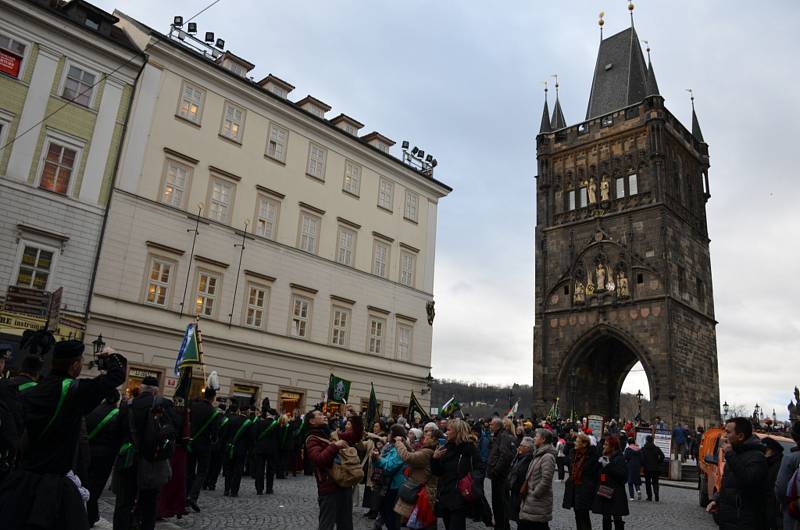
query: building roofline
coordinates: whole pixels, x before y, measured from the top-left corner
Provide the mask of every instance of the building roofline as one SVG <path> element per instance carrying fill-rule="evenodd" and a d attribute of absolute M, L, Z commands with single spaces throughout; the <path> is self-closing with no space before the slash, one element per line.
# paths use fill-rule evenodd
<path fill-rule="evenodd" d="M 271 82 L 285 89 L 290 92 L 296 88 L 295 86 L 280 78 L 271 73 L 256 83 L 261 86 L 268 82 Z"/>
<path fill-rule="evenodd" d="M 341 112 L 339 115 L 329 120 L 333 124 L 337 124 L 342 121 L 348 122 L 349 123 L 357 128 L 363 128 L 364 124 L 353 118 Z"/>

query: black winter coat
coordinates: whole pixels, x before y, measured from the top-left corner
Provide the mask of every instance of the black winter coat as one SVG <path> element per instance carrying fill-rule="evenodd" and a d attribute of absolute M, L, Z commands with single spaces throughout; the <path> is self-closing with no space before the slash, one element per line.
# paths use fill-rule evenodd
<path fill-rule="evenodd" d="M 510 492 L 510 504 L 509 519 L 517 522 L 521 504 L 520 489 L 527 477 L 527 471 L 532 459 L 533 454 L 530 450 L 528 453 L 522 456 L 517 456 L 512 463 L 511 471 L 509 473 L 507 481 L 507 487 Z"/>
<path fill-rule="evenodd" d="M 717 500 L 719 525 L 722 530 L 760 530 L 764 528 L 765 517 L 767 465 L 763 446 L 756 435 L 725 453 L 725 466 L 719 495 Z"/>
<path fill-rule="evenodd" d="M 562 507 L 566 509 L 573 509 L 576 511 L 590 511 L 596 494 L 599 477 L 599 472 L 600 466 L 597 460 L 598 456 L 596 448 L 592 446 L 588 446 L 586 460 L 583 469 L 581 484 L 576 486 L 573 479 L 574 475 L 573 470 L 575 454 L 574 449 L 571 456 L 572 462 L 570 466 L 570 475 L 565 484 L 565 492 Z"/>
<path fill-rule="evenodd" d="M 191 448 L 192 452 L 199 454 L 205 454 L 210 452 L 219 435 L 220 424 L 222 420 L 222 416 L 219 412 L 212 421 L 211 419 L 217 409 L 208 401 L 198 399 L 191 402 L 190 406 L 191 414 L 190 421 L 192 437 Z M 204 431 L 200 432 L 206 424 Z"/>
<path fill-rule="evenodd" d="M 767 475 L 766 510 L 765 514 L 766 518 L 766 524 L 765 528 L 768 530 L 776 530 L 783 527 L 783 514 L 774 491 L 775 485 L 782 461 L 783 453 L 774 453 L 766 459 L 767 465 Z"/>
<path fill-rule="evenodd" d="M 277 418 L 262 418 L 256 420 L 253 427 L 254 443 L 254 453 L 261 455 L 268 455 L 277 456 L 279 449 L 279 436 L 280 430 L 277 424 Z"/>
<path fill-rule="evenodd" d="M 665 458 L 663 451 L 652 442 L 648 442 L 641 448 L 642 466 L 646 472 L 656 472 L 661 470 L 661 466 Z"/>
<path fill-rule="evenodd" d="M 457 488 L 458 481 L 472 471 L 480 469 L 480 456 L 475 444 L 469 442 L 458 445 L 448 442 L 445 447 L 448 451 L 439 459 L 431 458 L 431 470 L 433 474 L 439 477 L 437 489 L 437 502 L 444 508 L 448 510 L 458 510 L 463 508 L 467 505 Z"/>
<path fill-rule="evenodd" d="M 516 453 L 516 437 L 504 429 L 502 429 L 493 435 L 486 470 L 488 478 L 492 480 L 500 479 L 505 480 L 510 469 L 510 467 Z"/>
<path fill-rule="evenodd" d="M 596 495 L 592 507 L 592 511 L 597 514 L 620 516 L 625 516 L 629 514 L 628 501 L 625 489 L 627 478 L 627 464 L 622 453 L 618 451 L 611 456 L 607 465 L 601 467 L 599 484 L 609 486 L 614 489 L 613 495 L 611 499 L 607 499 Z"/>

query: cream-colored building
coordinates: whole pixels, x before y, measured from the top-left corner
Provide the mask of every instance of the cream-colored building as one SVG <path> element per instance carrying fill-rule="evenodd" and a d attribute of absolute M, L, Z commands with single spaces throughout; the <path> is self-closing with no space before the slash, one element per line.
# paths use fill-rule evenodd
<path fill-rule="evenodd" d="M 135 82 L 145 58 L 117 26 L 115 17 L 85 2 L 58 3 L 36 0 L 0 0 L 0 216 L 0 342 L 18 343 L 24 331 L 48 326 L 60 338 L 81 337 L 107 202 L 110 193 Z"/>
<path fill-rule="evenodd" d="M 254 65 L 232 53 L 209 49 L 182 32 L 183 42 L 157 32 L 118 12 L 119 24 L 149 57 L 138 84 L 112 199 L 92 302 L 88 336 L 98 335 L 128 356 L 131 364 L 130 386 L 146 374 L 158 376 L 169 392 L 175 384 L 173 365 L 184 328 L 199 314 L 207 369 L 219 371 L 224 394 L 270 399 L 275 408 L 306 410 L 321 400 L 331 373 L 352 381 L 350 403 L 367 401 L 372 382 L 387 414 L 405 409 L 412 390 L 425 401 L 426 376 L 430 373 L 432 331 L 426 308 L 432 300 L 438 200 L 452 189 L 391 155 L 392 140 L 378 133 L 362 134 L 363 124 L 343 113 L 329 120 L 330 105 L 310 96 L 292 102 L 292 85 L 271 74 L 258 82 L 249 79 Z"/>

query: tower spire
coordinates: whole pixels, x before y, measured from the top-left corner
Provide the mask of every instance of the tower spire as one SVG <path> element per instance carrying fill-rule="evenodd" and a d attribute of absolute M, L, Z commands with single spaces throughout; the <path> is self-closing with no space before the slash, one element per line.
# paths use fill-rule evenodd
<path fill-rule="evenodd" d="M 545 79 L 544 84 L 544 92 L 545 98 L 543 111 L 541 121 L 539 134 L 546 133 L 551 131 L 550 118 L 547 94 L 548 90 L 547 86 L 547 82 Z"/>
<path fill-rule="evenodd" d="M 552 130 L 556 130 L 561 129 L 566 127 L 566 124 L 563 112 L 560 104 L 559 95 L 559 88 L 558 75 L 554 74 L 555 81 L 556 99 L 553 112 L 552 117 L 550 124 Z"/>
<path fill-rule="evenodd" d="M 655 75 L 650 56 L 650 50 L 649 41 L 643 40 L 646 46 L 647 58 L 648 63 L 647 65 L 646 88 L 646 96 L 655 95 L 660 95 Z"/>
<path fill-rule="evenodd" d="M 685 90 L 689 91 L 692 108 L 692 134 L 696 139 L 702 143 L 705 143 L 699 124 L 699 120 L 698 119 L 695 111 L 693 90 L 690 88 Z"/>

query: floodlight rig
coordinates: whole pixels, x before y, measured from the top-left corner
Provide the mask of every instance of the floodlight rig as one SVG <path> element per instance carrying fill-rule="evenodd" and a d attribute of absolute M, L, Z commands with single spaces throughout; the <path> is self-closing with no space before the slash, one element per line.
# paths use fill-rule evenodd
<path fill-rule="evenodd" d="M 438 165 L 438 161 L 429 153 L 426 155 L 425 151 L 416 146 L 409 150 L 410 145 L 409 141 L 405 140 L 402 143 L 403 161 L 405 164 L 421 172 L 426 176 L 432 178 L 434 168 Z"/>
<path fill-rule="evenodd" d="M 196 22 L 188 22 L 184 30 L 184 20 L 182 16 L 175 16 L 173 22 L 170 26 L 169 38 L 178 41 L 194 50 L 202 53 L 210 57 L 215 60 L 221 56 L 225 46 L 225 41 L 221 38 L 216 38 L 214 32 L 209 31 L 205 32 L 202 39 L 198 37 L 198 30 Z"/>

